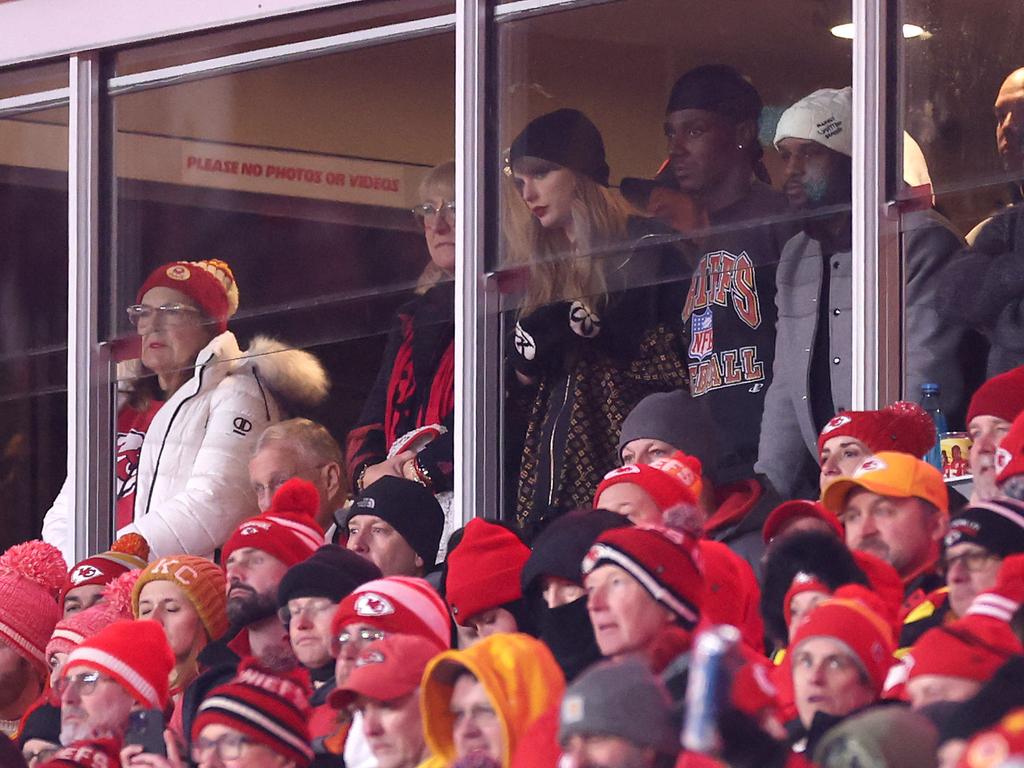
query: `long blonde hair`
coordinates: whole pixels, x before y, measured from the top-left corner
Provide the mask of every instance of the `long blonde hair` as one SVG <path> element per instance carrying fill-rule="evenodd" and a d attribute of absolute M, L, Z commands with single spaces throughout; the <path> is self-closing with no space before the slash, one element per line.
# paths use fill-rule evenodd
<path fill-rule="evenodd" d="M 620 194 L 571 169 L 574 179 L 574 195 L 571 212 L 575 242 L 571 244 L 562 229 L 549 229 L 542 226 L 526 205 L 508 173 L 504 175 L 502 230 L 509 264 L 529 268 L 529 280 L 522 306 L 524 314 L 550 302 L 587 297 L 597 307 L 605 302 L 607 295 L 605 258 L 589 258 L 594 251 L 627 239 L 628 217 L 643 215 L 629 204 Z"/>
<path fill-rule="evenodd" d="M 455 190 L 455 176 L 456 166 L 454 160 L 450 160 L 436 166 L 429 171 L 421 181 L 418 187 L 418 199 L 424 201 L 433 197 L 440 197 L 446 200 L 454 200 Z M 417 295 L 426 293 L 430 288 L 448 278 L 448 274 L 430 259 L 418 279 L 415 291 Z"/>

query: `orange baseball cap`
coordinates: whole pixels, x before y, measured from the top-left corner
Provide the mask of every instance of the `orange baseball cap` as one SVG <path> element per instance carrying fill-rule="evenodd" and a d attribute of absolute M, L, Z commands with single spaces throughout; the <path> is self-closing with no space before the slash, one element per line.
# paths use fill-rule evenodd
<path fill-rule="evenodd" d="M 822 503 L 828 509 L 839 515 L 844 507 L 849 493 L 856 488 L 863 488 L 880 496 L 900 498 L 919 498 L 931 504 L 944 513 L 948 513 L 948 494 L 941 474 L 936 468 L 924 461 L 908 454 L 895 452 L 879 452 L 865 460 L 850 477 L 840 477 L 828 484 L 822 494 Z"/>

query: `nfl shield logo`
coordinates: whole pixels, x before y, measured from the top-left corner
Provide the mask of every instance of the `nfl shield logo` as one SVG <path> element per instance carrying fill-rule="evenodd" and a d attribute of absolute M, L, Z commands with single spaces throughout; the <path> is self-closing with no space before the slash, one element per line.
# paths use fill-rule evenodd
<path fill-rule="evenodd" d="M 714 345 L 713 332 L 713 310 L 709 307 L 701 312 L 693 314 L 691 318 L 691 341 L 689 349 L 689 356 L 698 360 L 702 360 L 712 353 Z"/>

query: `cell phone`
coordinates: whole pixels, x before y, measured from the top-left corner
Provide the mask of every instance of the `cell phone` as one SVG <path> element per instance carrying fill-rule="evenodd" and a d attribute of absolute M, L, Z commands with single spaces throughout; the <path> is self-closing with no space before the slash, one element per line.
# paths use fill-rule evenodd
<path fill-rule="evenodd" d="M 164 738 L 164 731 L 165 727 L 163 713 L 157 709 L 148 709 L 130 712 L 129 722 L 124 739 L 124 745 L 141 745 L 145 753 L 167 756 Z"/>

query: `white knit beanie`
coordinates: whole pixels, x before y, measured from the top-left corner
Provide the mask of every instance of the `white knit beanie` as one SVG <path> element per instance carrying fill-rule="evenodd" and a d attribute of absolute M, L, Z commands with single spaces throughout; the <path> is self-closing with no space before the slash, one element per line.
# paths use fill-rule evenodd
<path fill-rule="evenodd" d="M 840 89 L 822 89 L 814 92 L 795 103 L 783 113 L 778 123 L 774 140 L 775 146 L 784 138 L 794 138 L 814 141 L 830 149 L 852 157 L 852 87 Z"/>

